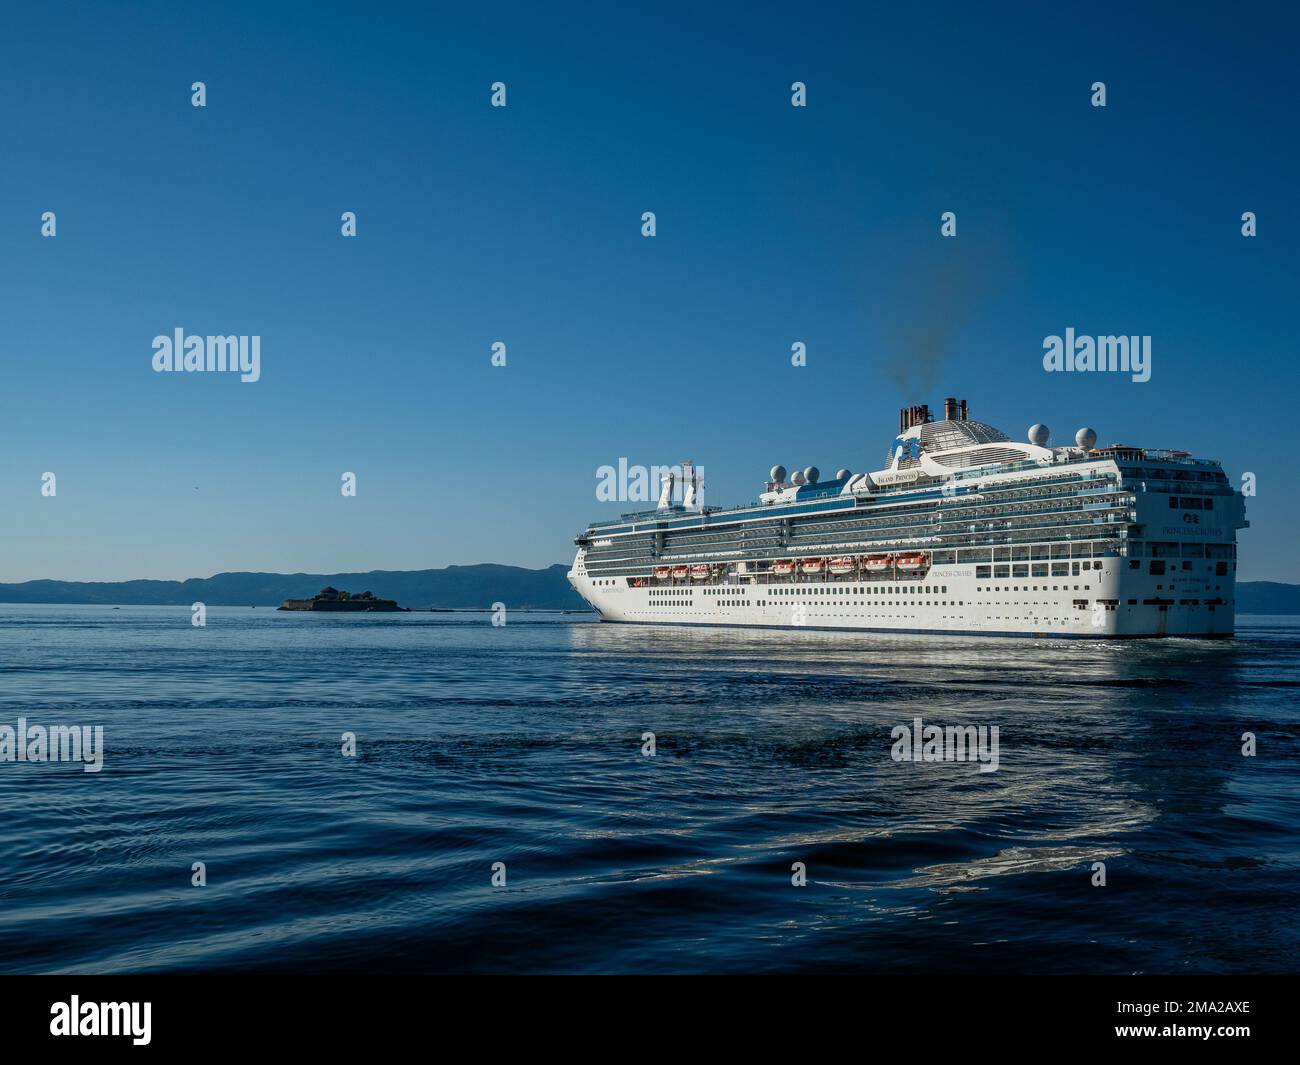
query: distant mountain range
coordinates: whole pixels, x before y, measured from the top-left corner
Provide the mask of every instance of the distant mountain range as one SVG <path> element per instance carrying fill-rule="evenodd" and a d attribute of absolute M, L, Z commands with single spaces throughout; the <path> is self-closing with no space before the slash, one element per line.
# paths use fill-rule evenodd
<path fill-rule="evenodd" d="M 277 606 L 287 598 L 309 598 L 327 586 L 355 593 L 370 591 L 377 597 L 395 599 L 401 606 L 415 608 L 488 608 L 497 601 L 512 609 L 586 609 L 585 604 L 567 583 L 567 565 L 557 564 L 540 570 L 494 564 L 481 564 L 412 571 L 377 571 L 325 574 L 220 573 L 209 578 L 174 581 L 77 582 L 45 580 L 0 585 L 0 602 L 129 605 L 189 605 L 198 601 L 208 605 Z M 1243 614 L 1300 614 L 1300 585 L 1260 581 L 1237 584 L 1237 610 Z"/>
<path fill-rule="evenodd" d="M 325 574 L 221 573 L 209 578 L 172 581 L 79 582 L 42 580 L 0 585 L 0 602 L 129 605 L 189 605 L 198 601 L 207 605 L 278 606 L 284 599 L 308 599 L 327 586 L 353 593 L 369 591 L 378 597 L 394 599 L 405 608 L 489 608 L 498 601 L 513 609 L 586 609 L 584 601 L 573 591 L 565 576 L 568 567 L 560 564 L 537 570 L 492 563 L 413 571 L 377 571 Z"/>
<path fill-rule="evenodd" d="M 1245 614 L 1300 614 L 1300 585 L 1265 581 L 1242 582 L 1237 585 L 1237 612 Z"/>

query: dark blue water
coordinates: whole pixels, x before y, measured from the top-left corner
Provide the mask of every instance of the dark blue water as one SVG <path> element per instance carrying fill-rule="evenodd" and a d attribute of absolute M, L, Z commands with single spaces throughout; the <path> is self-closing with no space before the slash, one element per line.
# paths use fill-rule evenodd
<path fill-rule="evenodd" d="M 106 762 L 97 775 L 74 764 L 0 763 L 0 971 L 101 972 L 250 970 L 368 971 L 1294 972 L 1300 943 L 1300 619 L 1242 618 L 1236 642 L 1060 642 L 610 626 L 558 615 L 513 615 L 499 628 L 485 615 L 322 616 L 214 608 L 200 630 L 184 608 L 0 607 L 0 723 L 103 724 Z M 890 730 L 920 714 L 928 723 L 998 725 L 1000 769 L 981 775 L 971 763 L 903 763 L 890 758 Z M 357 734 L 357 757 L 340 754 L 342 732 Z M 193 862 L 206 862 L 208 886 L 191 886 Z M 1245 731 L 1257 735 L 1258 756 L 1240 754 Z M 807 886 L 791 885 L 793 862 L 806 864 Z M 491 885 L 493 862 L 506 863 L 506 886 Z M 655 757 L 640 753 L 645 731 L 658 737 Z M 1105 862 L 1106 886 L 1093 886 L 1093 862 Z"/>

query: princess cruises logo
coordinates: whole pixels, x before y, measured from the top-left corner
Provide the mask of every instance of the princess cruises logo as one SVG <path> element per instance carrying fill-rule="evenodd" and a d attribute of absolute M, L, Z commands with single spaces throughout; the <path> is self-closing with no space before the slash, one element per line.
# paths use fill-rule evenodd
<path fill-rule="evenodd" d="M 905 441 L 898 442 L 896 448 L 896 456 L 900 461 L 914 459 L 919 459 L 921 452 L 920 441 L 916 438 L 912 438 Z"/>

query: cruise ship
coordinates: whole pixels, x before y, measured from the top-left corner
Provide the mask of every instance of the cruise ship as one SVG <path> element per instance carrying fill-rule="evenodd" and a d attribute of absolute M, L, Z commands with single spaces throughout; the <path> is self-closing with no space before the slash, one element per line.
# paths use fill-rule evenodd
<path fill-rule="evenodd" d="M 884 469 L 856 474 L 845 468 L 826 481 L 814 466 L 792 474 L 775 465 L 757 501 L 734 507 L 701 506 L 701 478 L 689 463 L 664 476 L 658 508 L 591 524 L 579 536 L 569 582 L 605 621 L 650 624 L 829 628 L 899 633 L 1067 638 L 1184 637 L 1225 638 L 1235 631 L 1236 530 L 1247 527 L 1243 495 L 1231 486 L 1220 464 L 1182 451 L 1098 444 L 1093 429 L 1079 429 L 1071 446 L 1051 446 L 1048 428 L 1034 424 L 1023 443 L 968 416 L 967 402 L 948 398 L 940 421 L 923 405 L 904 408 Z"/>

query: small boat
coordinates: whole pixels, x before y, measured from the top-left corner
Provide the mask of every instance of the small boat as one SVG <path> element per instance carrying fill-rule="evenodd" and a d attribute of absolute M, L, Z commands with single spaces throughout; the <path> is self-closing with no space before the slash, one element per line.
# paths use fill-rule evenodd
<path fill-rule="evenodd" d="M 654 576 L 659 579 L 669 579 L 671 575 L 671 568 L 667 566 L 659 566 L 654 568 Z"/>
<path fill-rule="evenodd" d="M 889 570 L 891 563 L 891 556 L 887 554 L 883 555 L 873 555 L 865 556 L 863 562 L 863 566 L 866 571 L 870 573 L 881 573 Z"/>
<path fill-rule="evenodd" d="M 801 562 L 800 567 L 800 571 L 805 574 L 819 574 L 823 572 L 825 568 L 825 563 L 823 559 L 817 558 L 811 558 Z"/>
<path fill-rule="evenodd" d="M 789 576 L 794 572 L 795 564 L 792 560 L 779 560 L 774 563 L 772 567 L 773 574 L 780 576 Z"/>
<path fill-rule="evenodd" d="M 927 561 L 923 554 L 906 554 L 897 556 L 897 568 L 901 571 L 915 571 L 925 568 Z"/>
<path fill-rule="evenodd" d="M 688 577 L 689 573 L 689 567 L 682 565 L 684 566 L 673 566 L 671 572 L 671 576 L 676 579 L 683 579 Z"/>
<path fill-rule="evenodd" d="M 841 575 L 852 573 L 855 567 L 854 560 L 850 557 L 840 557 L 832 560 L 829 564 L 829 570 L 832 574 Z"/>
<path fill-rule="evenodd" d="M 645 587 L 645 578 L 635 578 L 632 583 L 632 587 L 639 588 Z"/>
<path fill-rule="evenodd" d="M 694 580 L 707 580 L 710 575 L 710 567 L 705 564 L 698 564 L 691 567 L 691 575 Z"/>

